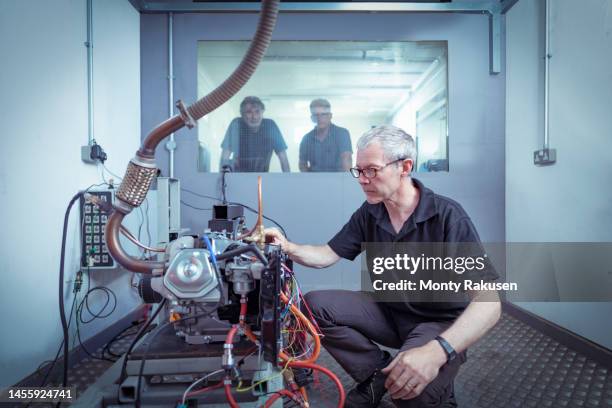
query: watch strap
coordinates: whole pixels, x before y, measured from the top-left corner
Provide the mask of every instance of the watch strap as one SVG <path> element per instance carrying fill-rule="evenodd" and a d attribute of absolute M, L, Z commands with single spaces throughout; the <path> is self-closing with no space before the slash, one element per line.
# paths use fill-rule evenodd
<path fill-rule="evenodd" d="M 457 355 L 457 354 L 454 348 L 442 337 L 438 335 L 435 339 L 441 346 L 445 352 L 447 356 L 447 362 L 449 362 L 455 359 Z"/>

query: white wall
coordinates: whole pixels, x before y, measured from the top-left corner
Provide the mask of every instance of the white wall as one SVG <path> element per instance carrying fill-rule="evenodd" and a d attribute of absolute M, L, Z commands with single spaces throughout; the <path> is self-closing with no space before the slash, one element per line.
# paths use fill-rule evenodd
<path fill-rule="evenodd" d="M 551 1 L 550 120 L 550 146 L 557 149 L 557 163 L 549 167 L 534 167 L 532 157 L 533 151 L 540 148 L 543 140 L 544 72 L 544 1 L 521 0 L 506 15 L 507 48 L 506 137 L 506 241 L 524 242 L 612 242 L 612 190 L 609 185 L 612 172 L 612 33 L 612 2 L 605 0 L 574 1 L 570 0 Z M 612 303 L 519 303 L 522 307 L 607 347 L 612 349 L 612 331 L 609 324 L 612 311 Z M 555 279 L 562 284 L 572 274 L 581 274 L 581 270 L 566 270 L 557 258 L 553 260 Z"/>
<path fill-rule="evenodd" d="M 87 53 L 83 44 L 86 40 L 86 0 L 59 0 L 51 2 L 44 0 L 5 0 L 0 3 L 0 90 L 1 133 L 3 144 L 0 154 L 0 241 L 0 270 L 1 282 L 0 309 L 5 315 L 0 343 L 0 388 L 12 384 L 34 371 L 42 361 L 53 357 L 62 339 L 58 307 L 58 276 L 62 223 L 68 201 L 78 190 L 100 181 L 99 169 L 80 161 L 80 146 L 87 144 Z M 120 175 L 140 143 L 140 17 L 127 0 L 94 0 L 94 35 L 95 137 L 108 153 L 107 167 Z M 82 327 L 83 338 L 87 338 L 122 317 L 137 304 L 136 296 L 130 292 L 128 274 L 120 271 L 93 272 L 92 286 L 105 285 L 114 290 L 119 299 L 117 310 L 107 319 Z M 67 247 L 66 280 L 72 280 L 79 267 L 78 210 L 76 205 L 72 213 Z M 72 299 L 69 290 L 66 299 L 68 309 Z M 93 301 L 93 308 L 100 307 L 98 298 Z"/>

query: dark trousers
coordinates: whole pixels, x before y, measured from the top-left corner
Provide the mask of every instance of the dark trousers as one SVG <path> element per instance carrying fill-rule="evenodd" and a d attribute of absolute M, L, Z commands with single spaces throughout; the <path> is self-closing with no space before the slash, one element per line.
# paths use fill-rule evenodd
<path fill-rule="evenodd" d="M 368 293 L 342 290 L 309 291 L 305 298 L 323 334 L 322 344 L 325 348 L 355 381 L 362 382 L 370 376 L 381 362 L 381 350 L 375 343 L 402 351 L 425 345 L 449 327 L 452 322 L 428 322 L 407 312 L 397 310 L 387 303 L 377 303 Z M 397 407 L 438 407 L 455 406 L 453 392 L 453 382 L 461 364 L 467 359 L 464 351 L 455 360 L 442 366 L 437 377 L 428 385 L 418 397 L 410 400 L 393 400 Z"/>

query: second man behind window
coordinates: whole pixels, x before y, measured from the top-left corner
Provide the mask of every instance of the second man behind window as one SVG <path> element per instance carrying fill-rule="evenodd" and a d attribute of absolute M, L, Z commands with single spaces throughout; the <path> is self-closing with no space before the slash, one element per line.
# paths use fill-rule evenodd
<path fill-rule="evenodd" d="M 332 121 L 331 104 L 325 99 L 314 99 L 310 105 L 311 119 L 315 124 L 315 128 L 304 136 L 300 144 L 299 155 L 299 169 L 303 172 L 333 172 L 348 171 L 351 166 L 352 160 L 352 149 L 350 135 L 347 129 L 334 125 Z"/>

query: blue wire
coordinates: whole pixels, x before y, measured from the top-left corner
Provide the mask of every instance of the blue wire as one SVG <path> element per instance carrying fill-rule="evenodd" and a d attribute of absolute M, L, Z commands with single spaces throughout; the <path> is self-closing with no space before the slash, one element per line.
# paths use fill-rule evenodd
<path fill-rule="evenodd" d="M 213 264 L 216 270 L 218 270 L 218 266 L 217 262 L 216 257 L 213 250 L 211 241 L 210 240 L 207 235 L 203 235 L 202 238 L 206 244 L 207 247 L 210 253 L 210 257 Z"/>

